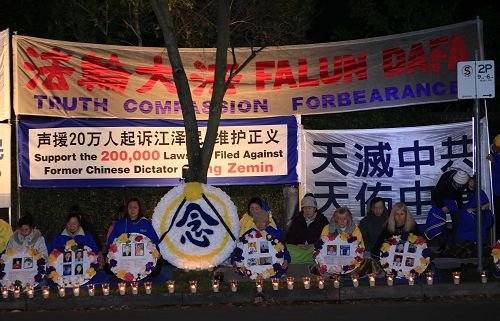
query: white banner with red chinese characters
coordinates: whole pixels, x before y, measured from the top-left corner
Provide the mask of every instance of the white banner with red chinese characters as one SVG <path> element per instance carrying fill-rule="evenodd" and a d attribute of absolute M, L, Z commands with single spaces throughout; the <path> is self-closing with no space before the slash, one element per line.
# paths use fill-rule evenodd
<path fill-rule="evenodd" d="M 11 204 L 11 147 L 11 131 L 10 124 L 0 124 L 0 208 L 10 208 Z"/>
<path fill-rule="evenodd" d="M 20 121 L 18 129 L 20 186 L 31 187 L 79 187 L 102 186 L 172 186 L 182 184 L 182 167 L 188 164 L 187 157 L 184 125 L 182 121 L 150 120 L 121 120 L 103 119 L 97 120 L 65 119 L 50 122 L 40 120 Z M 245 120 L 223 120 L 220 125 L 211 163 L 208 172 L 208 183 L 214 185 L 278 184 L 298 182 L 297 168 L 298 158 L 297 144 L 298 138 L 298 126 L 296 116 Z M 199 122 L 199 134 L 204 137 L 206 129 L 206 122 Z"/>
<path fill-rule="evenodd" d="M 430 190 L 437 182 L 442 173 L 451 168 L 460 168 L 473 175 L 473 167 L 472 122 L 466 122 L 442 125 L 398 128 L 348 130 L 305 130 L 302 174 L 304 192 L 313 192 L 318 200 L 318 208 L 329 218 L 335 209 L 341 206 L 348 206 L 358 222 L 367 212 L 367 201 L 376 196 L 384 197 L 389 210 L 394 203 L 402 201 L 408 205 L 412 214 L 418 223 L 425 223 L 430 204 Z M 491 198 L 490 176 L 487 158 L 483 156 L 481 165 L 482 187 Z M 488 155 L 488 138 L 485 128 L 482 128 L 481 147 L 482 155 Z"/>
<path fill-rule="evenodd" d="M 375 38 L 340 42 L 265 48 L 234 78 L 225 95 L 222 110 L 222 118 L 256 118 L 281 115 L 333 113 L 457 100 L 456 65 L 458 61 L 471 60 L 479 46 L 479 32 L 483 24 L 478 20 L 424 30 Z M 69 42 L 20 36 L 13 36 L 14 69 L 14 106 L 16 114 L 90 118 L 181 119 L 182 115 L 169 61 L 165 48 L 130 47 Z M 181 49 L 181 56 L 189 82 L 198 119 L 207 119 L 214 77 L 215 49 L 210 48 Z M 228 52 L 228 72 L 243 63 L 252 53 L 251 48 L 236 48 L 234 54 Z"/>
<path fill-rule="evenodd" d="M 9 44 L 9 30 L 7 29 L 0 32 L 0 121 L 6 120 L 10 118 L 10 77 Z"/>

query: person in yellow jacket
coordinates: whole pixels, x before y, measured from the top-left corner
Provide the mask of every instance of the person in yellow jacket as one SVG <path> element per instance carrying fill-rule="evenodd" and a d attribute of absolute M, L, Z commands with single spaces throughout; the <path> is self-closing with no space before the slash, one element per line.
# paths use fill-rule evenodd
<path fill-rule="evenodd" d="M 269 212 L 269 219 L 270 223 L 269 226 L 273 227 L 277 232 L 276 237 L 281 240 L 282 238 L 282 231 L 278 223 L 271 213 L 269 207 L 263 200 L 258 197 L 252 197 L 248 203 L 247 211 L 240 220 L 240 228 L 239 237 L 241 237 L 249 230 L 256 227 L 253 219 L 253 215 L 258 212 L 263 210 Z"/>
<path fill-rule="evenodd" d="M 341 207 L 336 209 L 331 218 L 329 224 L 324 227 L 322 231 L 321 236 L 327 236 L 330 234 L 340 234 L 344 232 L 356 237 L 364 249 L 364 244 L 362 235 L 361 231 L 358 226 L 354 223 L 351 211 L 346 207 Z"/>
<path fill-rule="evenodd" d="M 0 220 L 0 253 L 2 253 L 5 249 L 8 242 L 13 233 L 11 226 L 5 221 L 1 219 Z"/>

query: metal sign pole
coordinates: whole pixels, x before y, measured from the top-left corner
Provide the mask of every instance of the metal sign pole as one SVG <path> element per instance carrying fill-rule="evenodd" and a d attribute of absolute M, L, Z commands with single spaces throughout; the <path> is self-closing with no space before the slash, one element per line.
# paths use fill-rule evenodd
<path fill-rule="evenodd" d="M 482 222 L 481 199 L 481 163 L 480 124 L 480 115 L 479 100 L 476 95 L 476 97 L 474 100 L 474 134 L 475 138 L 474 142 L 475 156 L 475 189 L 477 205 L 476 215 L 477 229 L 477 245 L 478 267 L 478 271 L 483 271 L 483 267 L 482 238 Z M 475 55 L 475 60 L 478 61 L 478 53 L 476 50 Z"/>

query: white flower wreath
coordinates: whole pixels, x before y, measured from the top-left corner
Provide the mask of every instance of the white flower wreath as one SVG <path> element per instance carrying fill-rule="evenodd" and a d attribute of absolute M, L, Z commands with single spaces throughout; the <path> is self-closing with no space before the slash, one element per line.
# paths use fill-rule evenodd
<path fill-rule="evenodd" d="M 112 272 L 119 278 L 128 282 L 137 281 L 142 279 L 149 275 L 153 270 L 160 255 L 154 243 L 149 238 L 142 234 L 138 233 L 123 233 L 113 241 L 109 248 L 109 251 L 107 256 L 109 265 Z"/>
<path fill-rule="evenodd" d="M 322 236 L 315 246 L 315 251 L 312 253 L 318 266 L 320 274 L 347 274 L 359 267 L 363 259 L 364 248 L 359 240 L 348 233 L 343 232 L 339 235 Z"/>
<path fill-rule="evenodd" d="M 283 268 L 285 249 L 284 245 L 276 238 L 270 234 L 254 230 L 240 239 L 232 256 L 232 260 L 238 269 L 239 274 L 248 276 L 251 279 L 266 279 L 272 277 L 279 277 L 284 273 L 285 269 Z"/>
<path fill-rule="evenodd" d="M 391 273 L 398 278 L 408 278 L 412 273 L 416 276 L 424 272 L 430 262 L 430 251 L 427 247 L 424 237 L 415 235 L 411 233 L 409 234 L 405 233 L 401 235 L 395 235 L 388 239 L 381 247 L 380 264 L 386 273 Z"/>
<path fill-rule="evenodd" d="M 46 272 L 46 264 L 45 260 L 37 250 L 33 248 L 20 246 L 22 247 L 10 247 L 1 257 L 3 262 L 0 266 L 0 283 L 11 290 L 13 290 L 15 286 L 19 286 L 22 290 L 27 284 L 35 286 L 43 280 Z"/>
<path fill-rule="evenodd" d="M 160 200 L 155 209 L 152 219 L 152 224 L 160 238 L 159 248 L 163 257 L 176 267 L 186 269 L 210 269 L 220 264 L 229 257 L 235 246 L 239 231 L 239 221 L 236 207 L 228 195 L 218 188 L 200 183 L 187 183 L 172 189 Z"/>
<path fill-rule="evenodd" d="M 96 253 L 94 253 L 90 247 L 77 244 L 74 240 L 68 240 L 65 245 L 59 248 L 55 248 L 48 257 L 47 275 L 53 282 L 66 287 L 71 287 L 76 284 L 82 285 L 88 282 L 96 273 L 98 266 Z"/>

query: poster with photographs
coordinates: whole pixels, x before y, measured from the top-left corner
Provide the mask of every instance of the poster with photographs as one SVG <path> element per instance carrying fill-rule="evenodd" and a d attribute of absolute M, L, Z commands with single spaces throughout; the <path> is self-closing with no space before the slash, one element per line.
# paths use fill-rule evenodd
<path fill-rule="evenodd" d="M 280 277 L 283 273 L 284 253 L 285 247 L 280 241 L 270 234 L 264 232 L 260 232 L 255 230 L 241 238 L 231 256 L 232 263 L 236 265 L 240 274 L 245 275 L 253 279 L 261 278 Z"/>
<path fill-rule="evenodd" d="M 124 233 L 114 240 L 110 247 L 108 254 L 108 260 L 111 271 L 119 278 L 128 282 L 141 280 L 151 273 L 155 267 L 160 254 L 155 245 L 149 238 L 142 234 L 138 233 Z"/>
<path fill-rule="evenodd" d="M 40 253 L 37 252 L 34 248 L 22 247 L 8 249 L 1 257 L 3 264 L 0 264 L 0 281 L 1 285 L 13 290 L 14 285 L 19 285 L 22 289 L 28 284 L 35 286 L 44 278 L 46 270 L 45 269 L 45 261 Z"/>
<path fill-rule="evenodd" d="M 430 252 L 423 237 L 412 234 L 406 234 L 399 236 L 393 236 L 382 245 L 381 250 L 380 262 L 386 273 L 392 273 L 399 278 L 407 277 L 411 274 L 418 275 L 424 272 L 430 261 Z"/>
<path fill-rule="evenodd" d="M 492 249 L 492 253 L 493 261 L 497 270 L 500 271 L 500 240 L 498 240 Z"/>
<path fill-rule="evenodd" d="M 316 243 L 313 255 L 318 266 L 319 272 L 322 274 L 346 274 L 350 273 L 360 265 L 363 259 L 364 248 L 355 236 L 345 233 L 335 236 L 331 235 L 327 236 L 322 236 L 319 242 Z"/>
<path fill-rule="evenodd" d="M 90 247 L 77 244 L 72 240 L 67 242 L 65 246 L 53 250 L 49 256 L 48 261 L 47 274 L 51 280 L 60 285 L 67 287 L 71 287 L 77 284 L 82 285 L 88 282 L 95 275 L 98 266 L 96 253 L 94 253 Z"/>

